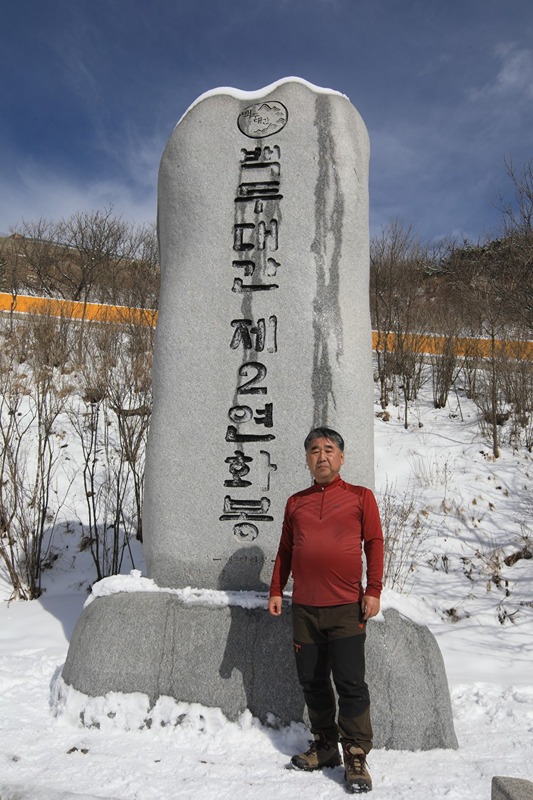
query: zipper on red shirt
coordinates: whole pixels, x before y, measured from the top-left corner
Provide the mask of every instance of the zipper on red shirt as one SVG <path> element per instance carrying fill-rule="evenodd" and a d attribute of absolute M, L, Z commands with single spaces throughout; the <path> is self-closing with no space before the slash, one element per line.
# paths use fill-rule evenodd
<path fill-rule="evenodd" d="M 325 486 L 321 486 L 321 501 L 319 518 L 321 521 L 322 517 L 323 505 L 326 487 Z"/>

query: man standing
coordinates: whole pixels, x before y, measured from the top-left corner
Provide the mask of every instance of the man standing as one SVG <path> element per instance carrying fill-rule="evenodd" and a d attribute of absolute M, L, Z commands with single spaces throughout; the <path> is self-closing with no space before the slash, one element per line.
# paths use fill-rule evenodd
<path fill-rule="evenodd" d="M 308 771 L 340 765 L 339 740 L 342 746 L 347 788 L 354 793 L 372 789 L 371 778 L 366 765 L 366 756 L 372 746 L 369 693 L 365 678 L 364 650 L 366 622 L 379 612 L 383 567 L 383 538 L 378 508 L 373 494 L 369 489 L 347 483 L 339 476 L 344 459 L 344 441 L 340 434 L 328 427 L 318 427 L 309 433 L 304 442 L 307 465 L 314 479 L 312 486 L 291 496 L 286 505 L 282 533 L 270 587 L 269 612 L 278 617 L 282 612 L 282 592 L 292 571 L 293 579 L 292 611 L 294 643 L 297 671 L 304 695 L 314 738 L 308 751 L 292 757 L 291 762 L 295 768 Z M 336 717 L 335 699 L 330 680 L 331 672 L 339 699 L 338 721 Z M 366 587 L 363 588 L 363 547 L 366 558 Z"/>

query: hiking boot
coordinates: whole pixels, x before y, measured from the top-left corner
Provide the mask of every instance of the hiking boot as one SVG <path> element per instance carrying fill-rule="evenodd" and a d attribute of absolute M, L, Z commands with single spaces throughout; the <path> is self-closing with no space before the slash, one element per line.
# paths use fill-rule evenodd
<path fill-rule="evenodd" d="M 353 793 L 366 792 L 372 790 L 372 781 L 366 765 L 366 755 L 364 751 L 356 745 L 352 743 L 343 743 L 343 752 L 345 771 L 345 782 L 347 790 Z"/>
<path fill-rule="evenodd" d="M 291 763 L 294 768 L 306 771 L 311 771 L 328 767 L 335 767 L 341 764 L 341 760 L 338 745 L 336 741 L 330 739 L 327 735 L 323 734 L 315 734 L 315 738 L 310 743 L 310 747 L 306 752 L 296 755 L 291 758 Z"/>

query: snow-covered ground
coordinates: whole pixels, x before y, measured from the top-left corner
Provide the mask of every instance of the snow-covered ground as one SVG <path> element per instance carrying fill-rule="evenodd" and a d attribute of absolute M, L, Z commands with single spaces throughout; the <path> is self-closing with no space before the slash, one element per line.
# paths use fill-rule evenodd
<path fill-rule="evenodd" d="M 377 490 L 383 504 L 415 498 L 410 523 L 417 521 L 421 536 L 415 551 L 416 568 L 404 583 L 402 594 L 386 591 L 382 602 L 430 626 L 442 650 L 448 674 L 459 749 L 416 752 L 376 750 L 369 757 L 376 798 L 488 800 L 493 775 L 533 779 L 533 560 L 520 559 L 508 567 L 503 559 L 521 551 L 530 537 L 532 462 L 530 454 L 504 448 L 498 461 L 491 457 L 489 445 L 479 436 L 476 411 L 463 396 L 456 396 L 445 410 L 434 410 L 428 393 L 411 410 L 409 430 L 393 407 L 388 420 L 375 416 Z M 103 703 L 100 728 L 82 728 L 67 714 L 58 713 L 58 682 L 70 635 L 87 598 L 88 562 L 70 550 L 46 575 L 46 591 L 38 602 L 0 602 L 0 800 L 88 800 L 92 798 L 155 800 L 179 798 L 265 800 L 304 796 L 327 800 L 344 796 L 341 768 L 317 774 L 303 774 L 286 768 L 291 754 L 305 748 L 309 734 L 301 724 L 278 730 L 263 727 L 246 712 L 237 723 L 229 723 L 218 710 L 184 704 L 177 709 L 181 724 L 135 729 L 144 698 L 129 697 L 118 715 L 108 717 Z M 136 583 L 137 577 L 117 579 Z M 219 603 L 221 592 L 210 598 Z"/>

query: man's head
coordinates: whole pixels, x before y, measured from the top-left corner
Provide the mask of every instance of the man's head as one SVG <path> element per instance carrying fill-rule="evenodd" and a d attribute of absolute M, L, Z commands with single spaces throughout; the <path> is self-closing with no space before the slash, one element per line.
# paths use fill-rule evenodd
<path fill-rule="evenodd" d="M 344 461 L 344 441 L 341 435 L 332 429 L 325 427 L 319 427 L 311 430 L 304 442 L 307 465 L 316 483 L 324 485 L 332 482 L 337 476 Z"/>

